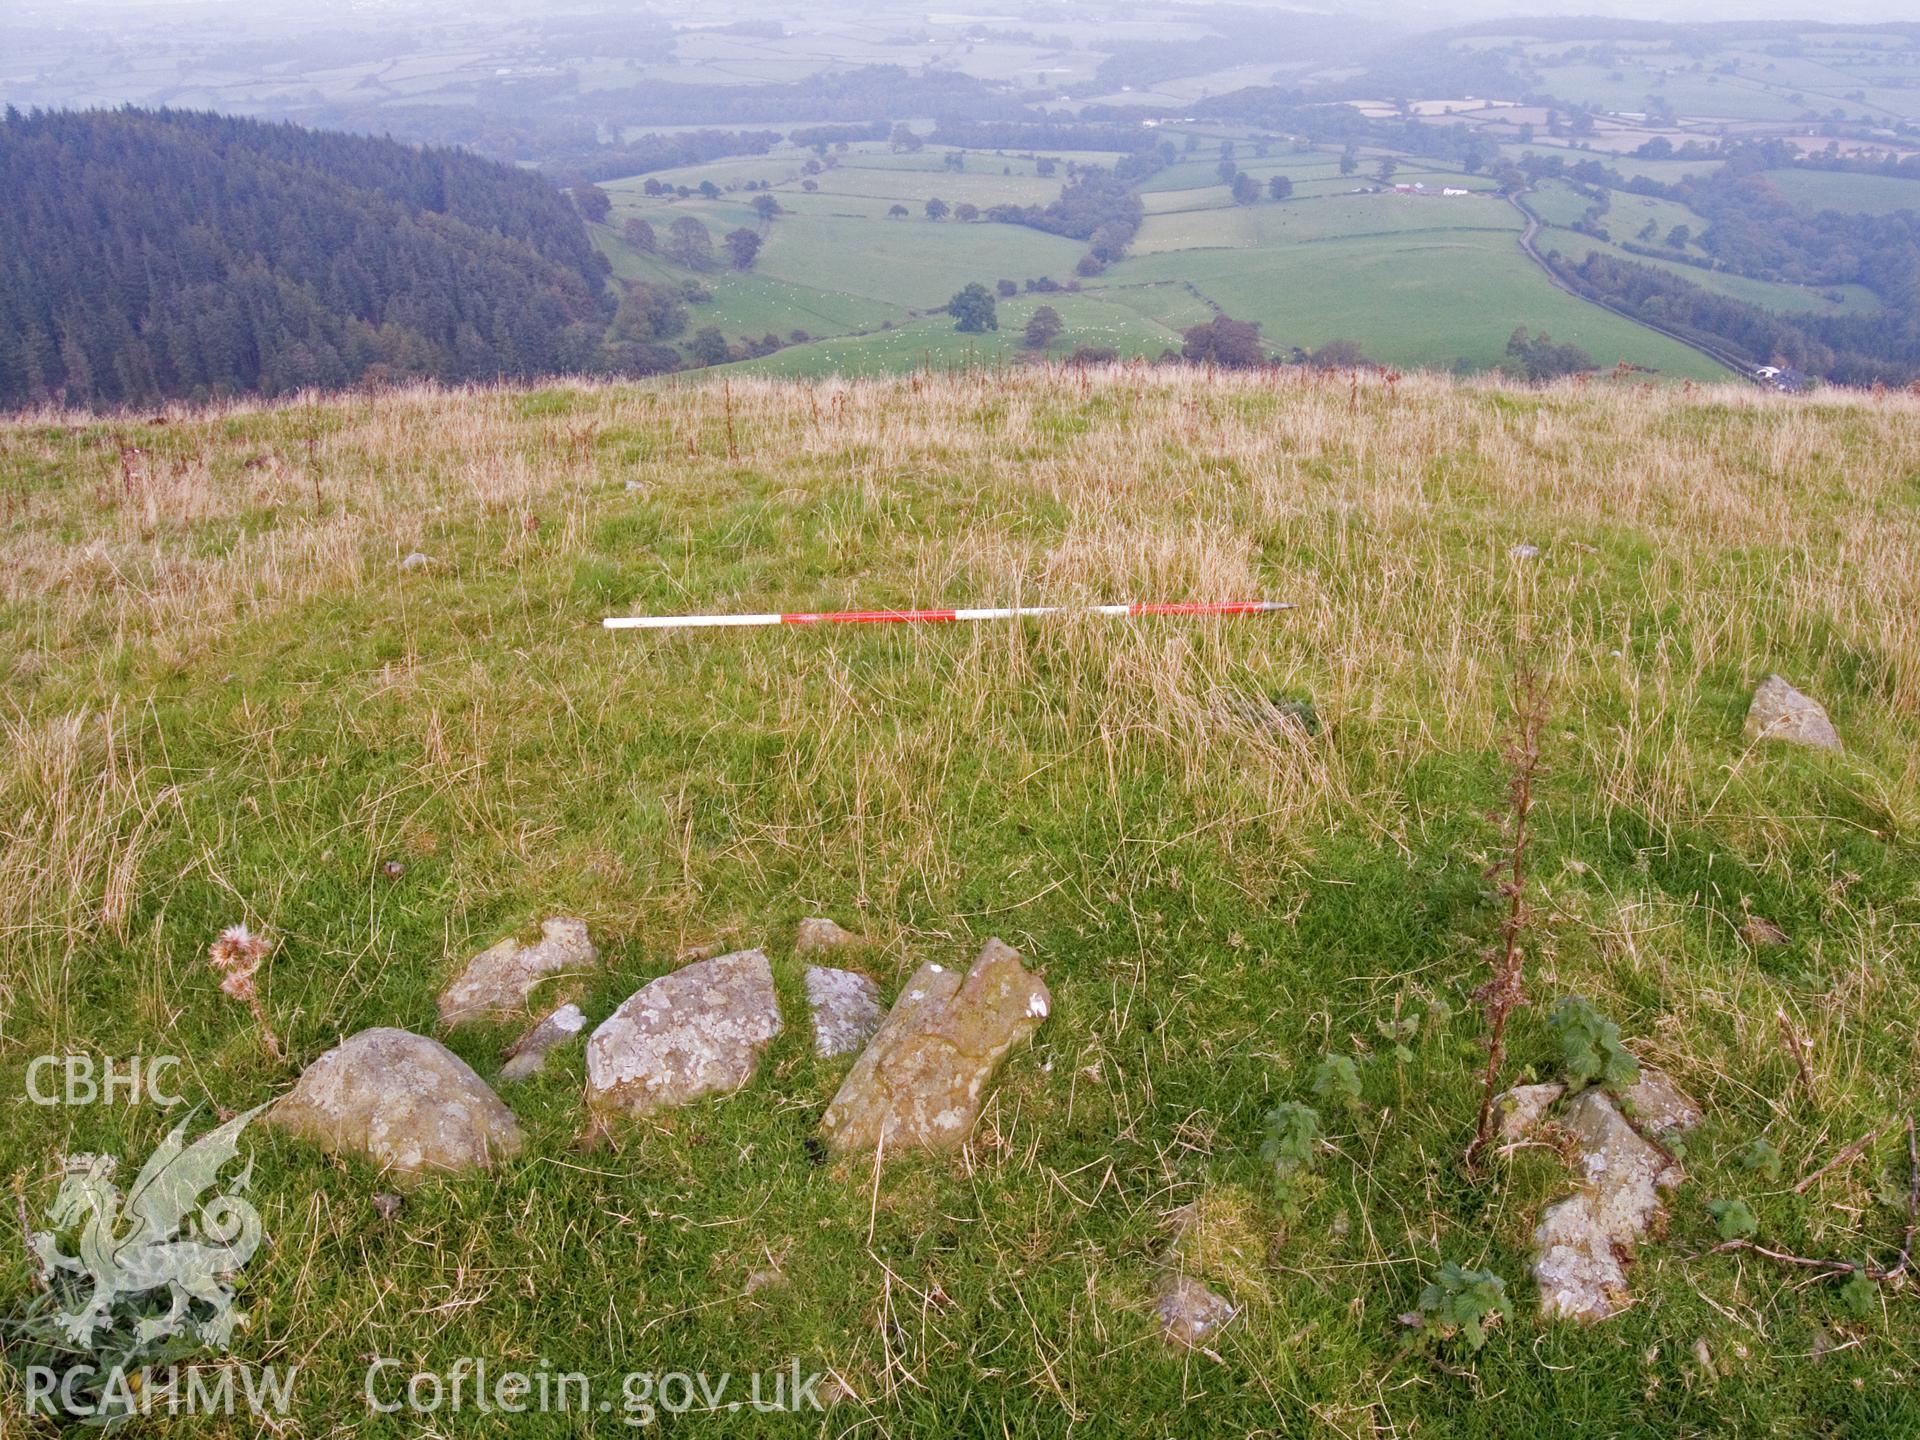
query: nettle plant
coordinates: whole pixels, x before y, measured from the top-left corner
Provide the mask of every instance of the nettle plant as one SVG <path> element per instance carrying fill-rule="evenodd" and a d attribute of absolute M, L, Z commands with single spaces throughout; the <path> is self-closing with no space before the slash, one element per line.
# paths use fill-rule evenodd
<path fill-rule="evenodd" d="M 1548 1020 L 1558 1039 L 1561 1051 L 1561 1067 L 1571 1094 L 1595 1084 L 1616 1094 L 1636 1083 L 1640 1074 L 1637 1059 L 1621 1045 L 1619 1026 L 1601 1014 L 1591 1002 L 1576 994 L 1561 999 Z"/>
<path fill-rule="evenodd" d="M 1312 1092 L 1328 1103 L 1352 1110 L 1360 1108 L 1362 1088 L 1358 1067 L 1352 1058 L 1343 1054 L 1328 1053 L 1316 1068 L 1311 1083 Z"/>
<path fill-rule="evenodd" d="M 1473 1352 L 1484 1347 L 1488 1331 L 1513 1315 L 1504 1280 L 1490 1269 L 1466 1269 L 1454 1262 L 1446 1262 L 1420 1295 L 1416 1310 L 1400 1317 L 1409 1328 L 1413 1344 L 1462 1343 Z"/>
<path fill-rule="evenodd" d="M 1319 1114 L 1313 1107 L 1299 1102 L 1283 1101 L 1269 1111 L 1266 1120 L 1267 1132 L 1260 1151 L 1261 1159 L 1272 1168 L 1276 1189 L 1284 1199 L 1297 1195 L 1302 1179 L 1313 1168 L 1322 1131 Z"/>

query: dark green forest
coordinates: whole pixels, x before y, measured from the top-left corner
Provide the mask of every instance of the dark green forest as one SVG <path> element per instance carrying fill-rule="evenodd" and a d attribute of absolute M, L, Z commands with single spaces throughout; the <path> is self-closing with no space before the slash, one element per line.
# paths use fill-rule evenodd
<path fill-rule="evenodd" d="M 448 382 L 521 378 L 592 368 L 613 307 L 605 269 L 571 203 L 542 177 L 460 152 L 200 113 L 135 110 L 20 114 L 10 109 L 0 127 L 0 406 L 52 401 L 104 406 L 424 377 Z"/>

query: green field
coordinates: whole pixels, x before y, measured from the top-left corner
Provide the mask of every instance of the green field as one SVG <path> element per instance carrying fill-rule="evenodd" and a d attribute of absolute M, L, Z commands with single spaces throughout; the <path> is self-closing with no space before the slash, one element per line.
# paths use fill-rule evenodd
<path fill-rule="evenodd" d="M 1920 181 L 1890 176 L 1798 169 L 1764 171 L 1766 177 L 1790 200 L 1814 211 L 1825 210 L 1878 215 L 1903 210 L 1920 211 Z"/>
<path fill-rule="evenodd" d="M 1076 294 L 1026 295 L 998 304 L 999 330 L 978 334 L 957 332 L 947 316 L 932 316 L 877 333 L 797 347 L 730 367 L 731 372 L 793 377 L 886 375 L 916 368 L 968 368 L 1036 358 L 1063 359 L 1080 345 L 1116 349 L 1122 359 L 1157 357 L 1181 346 L 1178 330 L 1103 292 Z M 1022 345 L 1021 334 L 1031 313 L 1042 305 L 1051 305 L 1062 318 L 1065 333 L 1044 352 L 1032 352 Z M 1206 315 L 1197 315 L 1186 323 L 1198 323 Z"/>
<path fill-rule="evenodd" d="M 1245 251 L 1174 252 L 1128 260 L 1108 271 L 1112 283 L 1187 279 L 1238 317 L 1259 321 L 1269 344 L 1310 348 L 1337 337 L 1357 339 L 1377 361 L 1403 367 L 1447 368 L 1462 360 L 1475 369 L 1499 364 L 1512 331 L 1520 325 L 1584 347 L 1603 368 L 1623 359 L 1676 378 L 1725 378 L 1725 368 L 1692 350 L 1559 291 L 1517 249 L 1518 218 L 1510 228 L 1338 240 Z"/>

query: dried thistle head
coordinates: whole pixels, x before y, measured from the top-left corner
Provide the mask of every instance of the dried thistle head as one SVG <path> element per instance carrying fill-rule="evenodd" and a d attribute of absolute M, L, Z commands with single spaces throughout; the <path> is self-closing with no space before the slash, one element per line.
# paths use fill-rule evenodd
<path fill-rule="evenodd" d="M 208 950 L 209 964 L 222 974 L 221 989 L 232 998 L 249 1001 L 254 995 L 254 974 L 271 949 L 271 943 L 265 936 L 254 934 L 245 924 L 227 928 Z"/>

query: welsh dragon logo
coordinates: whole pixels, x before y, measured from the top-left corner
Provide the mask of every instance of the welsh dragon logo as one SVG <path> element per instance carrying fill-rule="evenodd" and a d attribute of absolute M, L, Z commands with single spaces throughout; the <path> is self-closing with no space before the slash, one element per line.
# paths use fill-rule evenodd
<path fill-rule="evenodd" d="M 31 1250 L 49 1279 L 67 1279 L 59 1288 L 80 1303 L 61 1307 L 55 1320 L 69 1342 L 90 1346 L 97 1332 L 112 1328 L 115 1297 L 159 1292 L 171 1300 L 167 1311 L 138 1321 L 136 1338 L 143 1343 L 190 1335 L 224 1349 L 245 1313 L 237 1309 L 230 1279 L 253 1255 L 264 1238 L 259 1214 L 242 1196 L 251 1176 L 251 1161 L 220 1192 L 201 1200 L 219 1182 L 221 1169 L 238 1156 L 238 1135 L 264 1106 L 238 1115 L 188 1145 L 184 1121 L 158 1145 L 124 1195 L 114 1183 L 116 1160 L 102 1155 L 71 1155 L 48 1217 L 50 1228 L 30 1235 Z"/>

